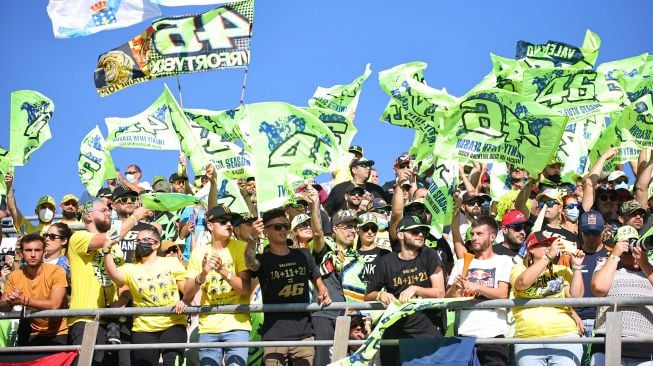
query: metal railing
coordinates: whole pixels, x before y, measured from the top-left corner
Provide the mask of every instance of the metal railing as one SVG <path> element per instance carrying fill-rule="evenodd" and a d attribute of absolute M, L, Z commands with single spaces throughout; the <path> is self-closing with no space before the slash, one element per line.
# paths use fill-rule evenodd
<path fill-rule="evenodd" d="M 613 309 L 607 313 L 605 337 L 559 338 L 501 338 L 477 339 L 476 344 L 584 343 L 606 343 L 606 366 L 621 365 L 621 343 L 653 343 L 653 337 L 623 338 L 621 334 L 621 316 L 620 309 L 637 306 L 653 305 L 653 297 L 613 298 L 596 298 L 535 299 L 469 300 L 439 304 L 435 308 L 455 310 L 462 309 L 483 309 L 548 306 L 561 306 L 584 307 L 607 306 Z M 55 310 L 10 312 L 0 313 L 0 317 L 9 319 L 30 318 L 84 316 L 93 317 L 95 321 L 86 323 L 83 345 L 24 347 L 17 347 L 0 349 L 0 353 L 68 351 L 80 350 L 79 366 L 89 365 L 94 350 L 151 349 L 160 349 L 162 344 L 142 344 L 98 345 L 94 344 L 100 317 L 155 314 L 172 314 L 172 307 L 143 308 L 63 309 Z M 166 344 L 166 348 L 220 348 L 290 346 L 334 346 L 333 360 L 338 360 L 346 356 L 348 345 L 362 345 L 365 341 L 348 341 L 349 327 L 349 317 L 343 316 L 337 319 L 334 340 L 302 341 L 219 342 L 199 343 L 174 343 Z M 312 312 L 322 310 L 384 310 L 385 306 L 379 302 L 361 302 L 359 303 L 333 303 L 327 306 L 315 304 L 256 304 L 188 307 L 184 313 L 189 314 L 212 313 L 295 312 Z M 381 345 L 397 345 L 399 340 L 382 340 Z"/>

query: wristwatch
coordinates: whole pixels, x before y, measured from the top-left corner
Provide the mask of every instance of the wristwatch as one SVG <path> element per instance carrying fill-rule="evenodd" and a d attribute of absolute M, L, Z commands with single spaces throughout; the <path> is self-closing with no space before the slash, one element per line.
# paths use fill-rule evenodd
<path fill-rule="evenodd" d="M 102 248 L 101 252 L 104 254 L 109 254 L 111 253 L 111 249 L 110 247 L 108 248 Z"/>

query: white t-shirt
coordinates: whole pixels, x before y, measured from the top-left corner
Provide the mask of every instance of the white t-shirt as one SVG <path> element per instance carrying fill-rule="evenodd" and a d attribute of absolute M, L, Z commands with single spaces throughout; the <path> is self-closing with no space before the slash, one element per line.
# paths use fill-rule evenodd
<path fill-rule="evenodd" d="M 507 334 L 508 330 L 508 325 L 506 319 L 506 308 L 492 309 L 461 310 L 458 334 L 462 336 L 472 336 L 478 338 L 491 338 Z M 511 257 L 496 254 L 489 259 L 481 260 L 474 258 L 470 264 L 468 272 L 468 281 L 475 283 L 479 283 L 487 287 L 493 288 L 497 288 L 499 282 L 510 283 L 510 275 L 513 264 Z M 448 285 L 451 286 L 457 276 L 462 274 L 463 261 L 459 260 L 455 264 L 452 270 Z"/>

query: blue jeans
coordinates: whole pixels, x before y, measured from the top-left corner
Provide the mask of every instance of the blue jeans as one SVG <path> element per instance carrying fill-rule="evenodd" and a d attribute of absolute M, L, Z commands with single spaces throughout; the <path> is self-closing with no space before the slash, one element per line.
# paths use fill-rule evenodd
<path fill-rule="evenodd" d="M 545 366 L 551 365 L 564 366 L 580 366 L 583 351 L 582 344 L 515 344 L 514 350 L 515 352 L 515 362 L 517 366 L 536 366 L 540 365 Z"/>
<path fill-rule="evenodd" d="M 583 319 L 582 322 L 585 328 L 584 333 L 583 331 L 582 337 L 593 337 L 594 329 L 594 325 L 595 319 Z M 591 344 L 585 343 L 583 346 L 583 353 L 582 366 L 590 366 L 590 356 Z"/>
<path fill-rule="evenodd" d="M 224 357 L 224 366 L 246 366 L 248 357 L 248 347 L 240 348 L 200 348 L 198 352 L 201 366 L 222 366 Z M 250 331 L 240 330 L 236 330 L 222 333 L 217 333 L 199 334 L 199 343 L 212 342 L 249 342 Z"/>

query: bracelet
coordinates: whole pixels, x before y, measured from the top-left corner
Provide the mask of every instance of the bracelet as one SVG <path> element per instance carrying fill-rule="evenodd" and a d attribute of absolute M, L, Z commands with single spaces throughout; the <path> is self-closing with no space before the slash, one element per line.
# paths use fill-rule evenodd
<path fill-rule="evenodd" d="M 376 300 L 376 301 L 380 301 L 381 296 L 384 291 L 385 290 L 381 290 L 377 293 Z"/>
<path fill-rule="evenodd" d="M 206 280 L 205 278 L 204 281 L 199 281 L 199 275 L 195 277 L 194 282 L 197 286 L 201 286 Z"/>
<path fill-rule="evenodd" d="M 579 265 L 577 266 L 573 265 L 572 264 L 571 269 L 575 271 L 576 270 L 582 270 L 587 266 L 583 265 Z"/>
<path fill-rule="evenodd" d="M 618 263 L 620 261 L 620 257 L 613 254 L 609 254 L 611 255 L 607 258 L 612 259 L 613 259 Z"/>
<path fill-rule="evenodd" d="M 553 258 L 552 258 L 547 254 L 549 253 L 545 253 L 544 255 L 546 259 L 550 262 L 554 261 L 553 260 Z"/>
<path fill-rule="evenodd" d="M 226 280 L 229 282 L 232 278 L 232 273 L 230 272 L 229 271 L 226 277 Z"/>
<path fill-rule="evenodd" d="M 111 254 L 111 249 L 110 247 L 108 248 L 102 248 L 101 252 L 106 255 L 107 254 Z"/>

